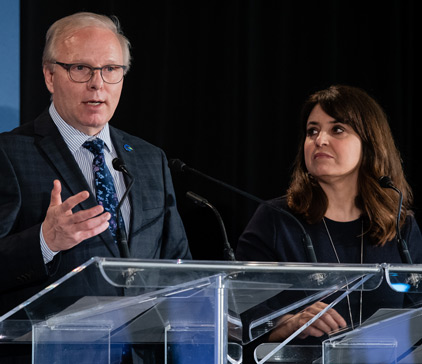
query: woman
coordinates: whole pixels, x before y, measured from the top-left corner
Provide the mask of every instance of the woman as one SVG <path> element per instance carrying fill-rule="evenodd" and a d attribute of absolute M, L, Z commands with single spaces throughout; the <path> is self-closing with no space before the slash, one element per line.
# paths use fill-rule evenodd
<path fill-rule="evenodd" d="M 270 201 L 274 206 L 285 209 L 296 216 L 304 226 L 313 241 L 317 262 L 324 263 L 404 263 L 396 237 L 396 223 L 399 195 L 394 189 L 381 187 L 380 178 L 386 175 L 403 194 L 400 222 L 401 236 L 407 243 L 413 263 L 422 263 L 422 236 L 411 210 L 412 192 L 404 176 L 400 157 L 392 136 L 385 113 L 375 100 L 362 90 L 354 87 L 340 85 L 316 92 L 308 98 L 303 107 L 301 121 L 305 132 L 296 158 L 291 183 L 286 196 Z M 241 237 L 237 246 L 236 259 L 241 260 L 275 261 L 282 262 L 307 262 L 307 255 L 301 242 L 302 236 L 301 230 L 289 218 L 262 204 L 257 210 Z M 300 338 L 319 337 L 349 325 L 355 327 L 382 307 L 403 307 L 407 304 L 405 295 L 394 292 L 384 282 L 376 291 L 354 292 L 301 333 Z M 325 307 L 327 302 L 317 302 L 298 313 L 284 316 L 277 327 L 270 335 L 270 340 L 280 341 L 286 338 Z"/>

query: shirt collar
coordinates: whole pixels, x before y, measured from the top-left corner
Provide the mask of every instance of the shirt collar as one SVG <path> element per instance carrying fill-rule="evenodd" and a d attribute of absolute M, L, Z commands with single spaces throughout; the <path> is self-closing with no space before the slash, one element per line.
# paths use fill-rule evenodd
<path fill-rule="evenodd" d="M 65 142 L 73 155 L 80 148 L 85 141 L 96 138 L 99 138 L 103 140 L 109 152 L 112 153 L 113 151 L 113 147 L 110 135 L 109 125 L 108 122 L 98 134 L 94 136 L 90 136 L 73 127 L 61 118 L 54 106 L 54 103 L 51 103 L 49 110 L 50 115 L 53 121 L 57 127 Z"/>

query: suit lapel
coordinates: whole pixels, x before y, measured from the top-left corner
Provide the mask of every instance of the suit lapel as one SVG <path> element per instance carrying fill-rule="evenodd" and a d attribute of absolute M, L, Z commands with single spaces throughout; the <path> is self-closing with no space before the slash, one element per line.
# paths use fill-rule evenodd
<path fill-rule="evenodd" d="M 142 178 L 135 167 L 132 171 L 129 167 L 137 165 L 137 155 L 136 151 L 130 149 L 128 142 L 123 135 L 114 128 L 110 127 L 111 137 L 118 156 L 128 167 L 129 172 L 131 173 L 135 180 L 131 190 L 128 196 L 131 208 L 131 219 L 129 237 L 129 246 L 131 242 L 130 238 L 133 232 L 139 230 L 142 225 Z M 125 175 L 125 180 L 127 186 L 129 182 L 129 178 Z"/>
<path fill-rule="evenodd" d="M 44 153 L 47 160 L 53 165 L 65 188 L 69 190 L 72 196 L 84 190 L 90 191 L 89 186 L 79 167 L 57 128 L 47 112 L 36 119 L 34 124 L 35 132 L 38 137 L 36 142 L 38 146 Z M 110 232 L 107 230 L 100 234 L 100 236 L 112 255 L 119 257 L 119 252 Z M 80 209 L 88 209 L 98 204 L 94 195 L 91 193 L 88 199 L 80 203 Z"/>

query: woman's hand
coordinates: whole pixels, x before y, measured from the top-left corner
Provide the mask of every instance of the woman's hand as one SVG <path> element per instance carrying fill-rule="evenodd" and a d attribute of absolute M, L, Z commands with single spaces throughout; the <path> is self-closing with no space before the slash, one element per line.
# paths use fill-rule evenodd
<path fill-rule="evenodd" d="M 270 333 L 269 340 L 272 341 L 281 341 L 285 339 L 314 317 L 325 308 L 327 307 L 327 304 L 320 302 L 316 302 L 299 313 L 292 315 L 293 314 L 284 315 L 280 320 L 276 328 Z M 309 336 L 320 337 L 333 331 L 338 330 L 347 326 L 346 322 L 340 314 L 335 309 L 330 309 L 323 315 L 298 335 L 298 338 L 304 339 Z"/>

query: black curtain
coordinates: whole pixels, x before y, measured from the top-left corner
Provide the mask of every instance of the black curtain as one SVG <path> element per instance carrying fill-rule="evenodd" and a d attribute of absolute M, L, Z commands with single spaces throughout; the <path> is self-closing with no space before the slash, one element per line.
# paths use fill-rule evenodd
<path fill-rule="evenodd" d="M 418 1 L 402 0 L 343 1 L 333 0 L 235 0 L 213 1 L 204 0 L 104 1 L 81 1 L 21 0 L 21 123 L 32 119 L 49 105 L 49 96 L 42 77 L 41 58 L 45 34 L 49 26 L 60 17 L 79 11 L 89 11 L 118 16 L 125 32 L 132 44 L 133 61 L 132 68 L 125 79 L 121 101 L 111 124 L 140 137 L 162 148 L 169 158 L 179 158 L 191 167 L 264 199 L 282 195 L 288 185 L 293 161 L 298 145 L 298 114 L 302 103 L 308 94 L 318 89 L 340 83 L 361 87 L 368 91 L 386 110 L 398 146 L 401 151 L 406 174 L 414 190 L 416 215 L 421 226 L 420 211 L 422 188 L 417 178 L 418 159 L 417 74 L 421 63 L 416 60 L 417 47 L 420 43 L 420 22 L 416 21 Z M 204 197 L 218 209 L 225 223 L 230 243 L 235 247 L 238 238 L 258 204 L 200 177 L 186 174 L 173 174 L 179 207 L 195 259 L 223 259 L 223 244 L 216 218 L 211 210 L 198 207 L 185 198 L 185 193 L 190 190 Z"/>

